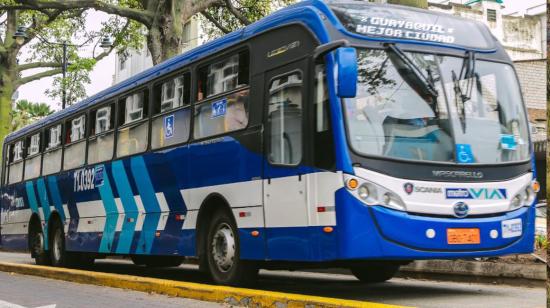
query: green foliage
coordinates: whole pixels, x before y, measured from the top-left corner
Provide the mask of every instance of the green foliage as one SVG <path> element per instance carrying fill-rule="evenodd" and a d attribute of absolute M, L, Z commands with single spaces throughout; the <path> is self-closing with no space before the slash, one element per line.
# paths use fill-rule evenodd
<path fill-rule="evenodd" d="M 11 112 L 12 126 L 11 124 L 12 131 L 17 130 L 33 122 L 51 114 L 54 112 L 50 107 L 50 106 L 44 103 L 36 103 L 30 102 L 26 100 L 20 100 L 15 103 L 15 107 Z"/>
<path fill-rule="evenodd" d="M 68 67 L 67 72 L 67 76 L 64 80 L 61 76 L 54 77 L 53 87 L 44 91 L 46 95 L 54 99 L 62 100 L 63 92 L 64 88 L 66 92 L 67 105 L 71 105 L 88 96 L 85 89 L 85 84 L 91 84 L 90 73 L 97 61 L 92 58 L 77 58 L 75 63 L 71 63 Z"/>
<path fill-rule="evenodd" d="M 538 249 L 547 249 L 548 247 L 548 240 L 546 235 L 542 235 L 538 234 L 540 235 L 536 235 L 535 240 L 535 248 Z"/>
<path fill-rule="evenodd" d="M 210 16 L 216 21 L 217 25 L 210 20 L 201 15 L 202 24 L 202 29 L 205 35 L 204 39 L 209 40 L 214 39 L 228 32 L 234 31 L 246 25 L 243 21 L 238 18 L 225 6 L 213 6 L 205 10 L 205 14 Z M 241 0 L 239 1 L 231 1 L 235 7 L 236 10 L 250 23 L 259 20 L 272 12 L 296 2 L 298 0 Z"/>
<path fill-rule="evenodd" d="M 388 0 L 388 3 L 393 4 L 403 5 L 417 7 L 427 9 L 428 7 L 428 0 Z"/>

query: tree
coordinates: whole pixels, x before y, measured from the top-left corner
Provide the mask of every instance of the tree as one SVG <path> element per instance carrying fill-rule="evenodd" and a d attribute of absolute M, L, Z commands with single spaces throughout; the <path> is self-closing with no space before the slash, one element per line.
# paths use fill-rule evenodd
<path fill-rule="evenodd" d="M 11 120 L 11 130 L 17 130 L 33 122 L 49 115 L 54 112 L 48 104 L 42 103 L 33 103 L 26 100 L 21 100 L 15 103 L 15 107 L 11 113 L 12 122 Z"/>
<path fill-rule="evenodd" d="M 0 0 L 0 16 L 7 16 L 0 26 L 4 26 L 3 36 L 0 40 L 0 141 L 9 131 L 9 118 L 12 94 L 21 85 L 45 77 L 61 73 L 59 48 L 49 48 L 34 39 L 38 37 L 69 39 L 78 33 L 87 42 L 103 34 L 109 34 L 115 37 L 115 44 L 120 51 L 127 47 L 141 48 L 141 44 L 146 42 L 155 65 L 180 53 L 187 44 L 182 39 L 185 23 L 194 15 L 201 14 L 224 34 L 252 22 L 267 14 L 271 9 L 295 1 L 292 0 L 111 0 Z M 85 75 L 87 70 L 73 70 L 66 80 L 55 79 L 55 84 L 74 88 L 70 89 L 70 99 L 79 98 L 82 94 L 82 84 L 88 82 Z M 84 25 L 86 12 L 91 9 L 104 12 L 111 15 L 109 22 L 104 23 L 101 31 L 92 33 L 86 32 Z M 30 62 L 19 65 L 16 61 L 22 47 L 34 41 L 36 49 Z M 22 45 L 17 45 L 12 38 L 18 25 L 29 25 L 29 36 Z M 78 55 L 76 46 L 71 48 L 70 61 L 75 66 L 83 60 Z M 48 70 L 29 76 L 21 77 L 21 72 L 34 68 L 48 68 Z M 97 62 L 109 53 L 102 53 L 91 58 Z M 56 96 L 60 95 L 57 87 L 46 94 Z"/>
<path fill-rule="evenodd" d="M 70 12 L 81 10 L 93 9 L 126 18 L 139 23 L 146 28 L 146 35 L 147 45 L 152 57 L 153 63 L 157 64 L 180 53 L 187 43 L 182 40 L 184 27 L 191 17 L 198 14 L 202 15 L 223 33 L 227 33 L 241 26 L 246 25 L 262 17 L 274 8 L 294 2 L 295 0 L 191 0 L 184 1 L 174 0 L 78 0 L 67 1 L 55 0 L 14 0 L 17 4 L 1 6 L 0 7 L 16 9 L 41 11 L 48 10 L 62 10 Z"/>
<path fill-rule="evenodd" d="M 428 7 L 428 0 L 388 0 L 388 3 L 392 4 L 396 4 L 409 6 L 427 9 Z"/>
<path fill-rule="evenodd" d="M 0 142 L 12 128 L 11 116 L 16 114 L 12 113 L 12 95 L 20 86 L 45 77 L 55 76 L 61 74 L 62 52 L 62 46 L 45 42 L 49 41 L 76 40 L 80 45 L 69 45 L 67 54 L 70 64 L 68 68 L 70 77 L 73 71 L 77 75 L 87 74 L 95 62 L 101 60 L 116 48 L 123 48 L 134 45 L 139 45 L 141 36 L 139 34 L 140 24 L 117 16 L 112 16 L 107 22 L 103 23 L 101 29 L 93 31 L 87 30 L 85 25 L 86 11 L 82 9 L 78 9 L 67 11 L 59 9 L 26 10 L 12 0 L 0 0 Z M 102 52 L 95 53 L 90 57 L 78 52 L 80 46 L 97 42 L 106 34 L 114 38 L 114 44 L 110 49 Z M 12 36 L 17 32 L 19 27 L 23 25 L 27 26 L 26 32 L 27 37 L 19 43 Z M 82 97 L 82 91 L 78 92 L 78 87 L 82 88 L 82 84 L 78 84 L 73 92 L 78 96 Z M 26 58 L 22 59 L 21 55 L 22 48 L 28 50 Z M 50 95 L 58 95 L 51 91 Z"/>

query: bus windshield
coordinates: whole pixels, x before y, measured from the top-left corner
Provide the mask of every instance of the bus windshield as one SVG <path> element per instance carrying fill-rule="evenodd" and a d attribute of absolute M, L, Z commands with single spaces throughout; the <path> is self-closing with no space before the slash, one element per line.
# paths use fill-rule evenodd
<path fill-rule="evenodd" d="M 477 60 L 473 57 L 462 58 L 421 53 L 403 52 L 398 49 L 390 48 L 386 50 L 374 49 L 358 49 L 359 76 L 357 97 L 344 100 L 344 105 L 351 148 L 360 155 L 381 156 L 398 159 L 469 164 L 494 164 L 521 161 L 529 159 L 528 126 L 518 83 L 512 67 L 506 64 Z"/>

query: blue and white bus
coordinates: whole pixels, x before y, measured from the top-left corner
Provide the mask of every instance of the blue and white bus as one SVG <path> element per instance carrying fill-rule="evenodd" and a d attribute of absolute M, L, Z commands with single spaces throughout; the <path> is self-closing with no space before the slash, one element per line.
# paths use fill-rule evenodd
<path fill-rule="evenodd" d="M 29 250 L 37 264 L 60 266 L 88 266 L 97 258 L 114 255 L 128 256 L 137 264 L 148 266 L 177 266 L 186 258 L 197 259 L 202 271 L 208 272 L 215 283 L 237 285 L 253 281 L 259 268 L 344 267 L 365 283 L 389 280 L 401 265 L 416 259 L 484 257 L 533 251 L 536 183 L 526 112 L 514 67 L 502 46 L 482 23 L 419 9 L 354 1 L 327 1 L 309 0 L 284 8 L 253 24 L 169 60 L 78 103 L 9 135 L 3 145 L 0 243 L 5 250 Z"/>

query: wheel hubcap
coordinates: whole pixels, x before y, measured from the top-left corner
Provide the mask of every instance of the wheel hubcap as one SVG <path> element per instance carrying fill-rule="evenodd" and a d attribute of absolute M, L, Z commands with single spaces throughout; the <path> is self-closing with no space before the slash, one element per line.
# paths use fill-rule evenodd
<path fill-rule="evenodd" d="M 33 239 L 33 243 L 32 248 L 35 254 L 38 255 L 42 253 L 44 245 L 43 246 L 44 242 L 42 233 L 38 232 L 34 235 Z"/>
<path fill-rule="evenodd" d="M 52 247 L 54 259 L 58 262 L 61 258 L 62 252 L 62 243 L 63 239 L 61 233 L 62 232 L 57 231 L 55 234 L 53 242 L 53 247 Z"/>
<path fill-rule="evenodd" d="M 227 223 L 222 223 L 218 228 L 213 238 L 212 243 L 212 255 L 218 269 L 223 272 L 226 272 L 230 270 L 234 263 L 235 251 L 235 238 L 233 232 L 231 228 Z"/>

